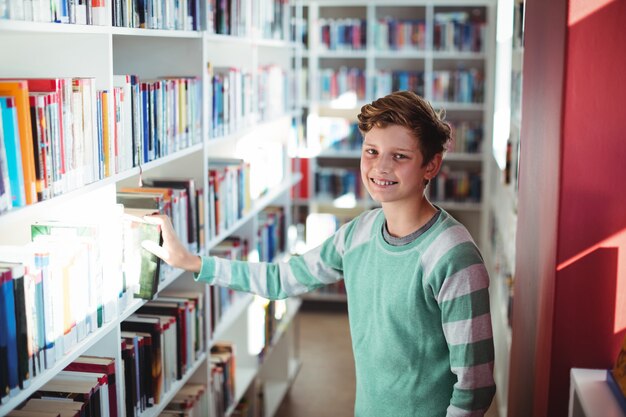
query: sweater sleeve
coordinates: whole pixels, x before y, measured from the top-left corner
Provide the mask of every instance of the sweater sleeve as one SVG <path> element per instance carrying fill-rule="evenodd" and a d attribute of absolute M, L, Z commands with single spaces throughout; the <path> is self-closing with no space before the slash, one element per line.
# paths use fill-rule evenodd
<path fill-rule="evenodd" d="M 447 413 L 447 417 L 470 417 L 483 416 L 491 403 L 495 392 L 495 383 L 493 377 L 494 350 L 489 301 L 489 277 L 479 252 L 473 243 L 466 242 L 451 249 L 446 262 L 442 263 L 441 271 L 447 271 L 436 296 L 441 309 L 442 325 L 450 353 L 450 369 L 457 376 Z"/>
<path fill-rule="evenodd" d="M 230 288 L 239 291 L 250 292 L 272 300 L 281 299 L 311 291 L 342 279 L 343 268 L 342 255 L 343 242 L 345 234 L 341 229 L 319 246 L 300 256 L 293 256 L 286 262 L 271 263 L 265 262 L 258 262 L 234 261 L 211 256 L 202 258 L 202 266 L 199 274 L 194 274 L 197 281 Z"/>

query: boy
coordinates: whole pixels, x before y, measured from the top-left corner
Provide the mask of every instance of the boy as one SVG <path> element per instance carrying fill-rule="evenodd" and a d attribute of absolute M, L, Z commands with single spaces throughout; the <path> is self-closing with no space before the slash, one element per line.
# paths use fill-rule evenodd
<path fill-rule="evenodd" d="M 425 187 L 439 170 L 451 130 L 427 102 L 414 93 L 405 91 L 393 93 L 362 107 L 358 120 L 364 138 L 361 161 L 361 178 L 369 193 L 383 207 L 363 213 L 340 229 L 320 246 L 283 264 L 234 262 L 212 257 L 198 257 L 186 251 L 177 239 L 167 218 L 155 216 L 154 220 L 163 226 L 164 247 L 146 247 L 171 265 L 195 272 L 198 281 L 256 293 L 271 299 L 278 299 L 310 291 L 341 279 L 345 280 L 356 373 L 356 392 L 355 415 L 359 417 L 444 416 L 482 416 L 489 406 L 495 392 L 493 377 L 493 343 L 489 308 L 488 277 L 481 255 L 466 229 L 446 212 L 430 203 L 425 195 Z"/>

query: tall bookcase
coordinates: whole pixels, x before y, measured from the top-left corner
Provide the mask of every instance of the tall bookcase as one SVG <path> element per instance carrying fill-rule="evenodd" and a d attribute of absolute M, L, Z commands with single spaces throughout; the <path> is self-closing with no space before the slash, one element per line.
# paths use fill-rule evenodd
<path fill-rule="evenodd" d="M 290 190 L 299 180 L 298 174 L 292 175 L 285 150 L 290 137 L 294 118 L 300 115 L 296 103 L 290 99 L 295 60 L 299 45 L 290 39 L 289 17 L 293 6 L 286 2 L 269 0 L 261 2 L 240 2 L 230 32 L 238 35 L 216 34 L 211 7 L 216 7 L 214 2 L 208 2 L 194 12 L 199 20 L 197 30 L 175 30 L 124 28 L 111 25 L 114 7 L 110 1 L 103 2 L 105 18 L 101 26 L 36 22 L 0 19 L 0 44 L 4 57 L 0 66 L 0 78 L 94 77 L 97 90 L 113 91 L 114 75 L 131 74 L 145 80 L 160 77 L 194 77 L 201 81 L 201 129 L 185 148 L 67 192 L 48 200 L 12 210 L 0 215 L 0 245 L 23 245 L 30 241 L 30 226 L 33 222 L 52 220 L 105 224 L 114 210 L 117 190 L 125 186 L 138 186 L 142 180 L 160 176 L 192 178 L 204 191 L 204 207 L 208 207 L 209 180 L 207 174 L 214 158 L 237 157 L 250 162 L 256 189 L 250 209 L 217 235 L 210 230 L 208 209 L 204 214 L 205 254 L 232 234 L 248 239 L 250 248 L 257 249 L 263 209 L 272 206 L 282 207 L 286 217 L 285 223 L 290 225 Z M 224 414 L 231 415 L 234 406 L 242 397 L 261 398 L 262 415 L 273 416 L 300 366 L 297 349 L 297 323 L 294 317 L 300 305 L 297 299 L 286 300 L 284 313 L 277 323 L 271 345 L 260 354 L 254 347 L 264 330 L 262 302 L 249 295 L 240 295 L 221 317 L 212 334 L 209 328 L 210 316 L 205 319 L 206 349 L 164 395 L 159 404 L 146 410 L 142 415 L 158 415 L 186 382 L 202 383 L 211 390 L 210 349 L 216 341 L 226 340 L 233 343 L 236 349 L 236 386 L 233 404 Z M 32 378 L 29 385 L 0 405 L 0 416 L 12 411 L 80 355 L 115 357 L 117 375 L 123 375 L 120 345 L 121 323 L 146 303 L 141 299 L 132 299 L 117 310 L 115 317 L 80 341 L 51 368 Z M 245 92 L 249 105 L 240 118 L 232 119 L 228 128 L 217 133 L 212 115 L 213 99 L 212 75 L 221 69 L 248 73 L 250 82 Z M 212 311 L 209 287 L 195 282 L 191 274 L 176 270 L 169 272 L 159 285 L 159 290 L 189 290 L 203 292 L 207 314 Z M 119 377 L 117 385 L 118 415 L 125 416 L 123 378 Z M 284 90 L 282 96 L 266 89 L 278 86 L 266 75 L 272 71 L 280 73 L 278 87 Z M 284 7 L 281 15 L 269 13 L 268 9 L 276 11 Z M 264 166 L 272 166 L 272 172 L 263 172 Z M 250 256 L 255 259 L 256 251 L 252 250 Z"/>
<path fill-rule="evenodd" d="M 517 218 L 518 163 L 521 141 L 521 101 L 524 25 L 524 0 L 510 0 L 498 2 L 498 16 L 499 34 L 496 49 L 497 72 L 493 129 L 492 156 L 489 160 L 493 174 L 490 179 L 492 191 L 490 195 L 487 207 L 489 214 L 489 234 L 486 257 L 491 279 L 490 291 L 495 347 L 495 377 L 498 388 L 498 402 L 500 415 L 505 415 L 508 404 L 509 365 L 512 335 L 511 327 L 516 250 Z"/>
<path fill-rule="evenodd" d="M 304 48 L 300 83 L 305 91 L 302 104 L 306 135 L 300 155 L 306 159 L 309 199 L 297 200 L 296 220 L 303 222 L 307 214 L 313 212 L 334 213 L 340 221 L 353 217 L 355 212 L 376 206 L 359 191 L 360 179 L 359 174 L 360 143 L 354 136 L 356 117 L 362 105 L 397 89 L 412 89 L 430 101 L 436 109 L 446 109 L 446 118 L 455 128 L 453 149 L 447 153 L 438 181 L 430 186 L 431 200 L 465 224 L 481 249 L 487 244 L 490 185 L 492 120 L 493 112 L 496 17 L 496 1 L 408 1 L 345 0 L 341 1 L 311 0 L 299 2 L 303 6 L 302 19 L 308 29 L 306 39 L 301 39 Z M 321 186 L 322 195 L 315 195 Z"/>

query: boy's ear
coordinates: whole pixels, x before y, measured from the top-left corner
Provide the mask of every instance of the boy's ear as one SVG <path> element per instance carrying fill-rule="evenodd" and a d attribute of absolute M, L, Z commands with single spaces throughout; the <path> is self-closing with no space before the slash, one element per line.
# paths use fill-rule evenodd
<path fill-rule="evenodd" d="M 443 157 L 443 153 L 436 153 L 429 163 L 427 163 L 426 171 L 424 177 L 427 180 L 432 180 L 436 176 L 440 169 L 442 164 Z"/>

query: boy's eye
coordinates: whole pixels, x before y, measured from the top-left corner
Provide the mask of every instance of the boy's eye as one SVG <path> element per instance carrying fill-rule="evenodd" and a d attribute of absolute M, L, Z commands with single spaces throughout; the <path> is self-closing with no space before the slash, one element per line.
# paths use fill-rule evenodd
<path fill-rule="evenodd" d="M 396 159 L 405 159 L 406 157 L 406 155 L 402 154 L 395 154 L 394 157 Z"/>
<path fill-rule="evenodd" d="M 374 155 L 377 153 L 375 149 L 371 149 L 372 148 L 368 149 L 366 149 L 363 151 L 367 154 Z"/>

